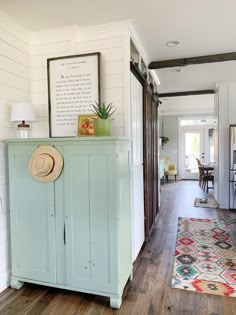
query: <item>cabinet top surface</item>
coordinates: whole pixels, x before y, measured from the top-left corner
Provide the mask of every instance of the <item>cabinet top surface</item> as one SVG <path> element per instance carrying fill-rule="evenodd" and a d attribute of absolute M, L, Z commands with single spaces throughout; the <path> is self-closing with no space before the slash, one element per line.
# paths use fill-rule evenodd
<path fill-rule="evenodd" d="M 35 142 L 40 143 L 40 142 L 44 143 L 59 142 L 64 144 L 72 143 L 87 142 L 91 144 L 92 143 L 111 143 L 125 141 L 125 142 L 130 141 L 130 138 L 126 137 L 114 137 L 108 136 L 110 137 L 79 137 L 51 138 L 21 138 L 7 139 L 4 141 L 10 144 L 13 143 L 31 143 Z"/>

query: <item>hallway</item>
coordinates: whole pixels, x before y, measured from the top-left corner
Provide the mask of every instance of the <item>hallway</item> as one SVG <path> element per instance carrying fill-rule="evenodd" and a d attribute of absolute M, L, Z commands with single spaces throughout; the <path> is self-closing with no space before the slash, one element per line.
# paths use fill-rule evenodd
<path fill-rule="evenodd" d="M 226 221 L 236 217 L 236 213 L 230 212 L 226 210 L 218 210 L 205 208 L 197 208 L 192 205 L 196 197 L 202 198 L 208 196 L 198 185 L 198 181 L 183 181 L 173 182 L 161 186 L 161 205 L 160 214 L 154 232 L 150 241 L 146 246 L 141 256 L 133 282 L 130 286 L 128 295 L 132 293 L 138 295 L 137 303 L 134 307 L 135 312 L 131 314 L 155 314 L 160 315 L 171 314 L 182 315 L 180 314 L 193 315 L 217 315 L 227 315 L 236 314 L 236 299 L 198 293 L 170 288 L 170 284 L 172 276 L 173 257 L 175 249 L 175 242 L 178 218 L 179 217 L 214 218 L 222 219 Z M 236 241 L 236 224 L 228 226 L 230 230 L 233 239 L 233 228 L 234 230 L 234 241 Z M 122 307 L 125 311 L 126 301 Z M 137 313 L 143 308 L 143 313 Z"/>
<path fill-rule="evenodd" d="M 172 273 L 177 225 L 177 221 L 179 216 L 202 218 L 217 218 L 226 220 L 226 221 L 236 217 L 236 213 L 222 210 L 197 208 L 193 206 L 194 197 L 206 197 L 206 195 L 199 187 L 197 181 L 180 181 L 176 182 L 170 181 L 169 183 L 161 186 L 161 207 L 159 217 L 151 238 L 150 242 L 146 244 L 135 268 L 133 281 L 128 284 L 125 291 L 123 303 L 120 310 L 114 310 L 109 307 L 109 302 L 107 298 L 62 290 L 27 284 L 19 291 L 8 289 L 0 295 L 0 315 L 28 315 L 51 314 L 55 315 L 102 314 L 120 314 L 124 315 L 135 314 L 163 315 L 168 314 L 180 315 L 184 314 L 189 315 L 231 315 L 236 314 L 236 299 L 212 295 L 208 295 L 204 294 L 170 288 L 170 284 Z M 236 224 L 232 224 L 228 228 L 234 232 L 234 241 L 236 241 Z"/>

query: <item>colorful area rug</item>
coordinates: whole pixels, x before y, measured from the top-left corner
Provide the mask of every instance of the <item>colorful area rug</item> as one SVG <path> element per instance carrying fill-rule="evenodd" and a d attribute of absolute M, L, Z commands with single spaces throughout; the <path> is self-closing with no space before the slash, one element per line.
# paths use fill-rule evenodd
<path fill-rule="evenodd" d="M 218 204 L 215 200 L 214 198 L 205 198 L 199 199 L 201 198 L 195 198 L 194 205 L 195 207 L 212 208 L 218 208 Z"/>
<path fill-rule="evenodd" d="M 212 219 L 179 218 L 177 234 L 176 250 L 173 275 L 171 287 L 198 292 L 235 297 L 236 297 L 236 249 L 231 242 L 230 235 L 227 231 L 223 221 Z"/>

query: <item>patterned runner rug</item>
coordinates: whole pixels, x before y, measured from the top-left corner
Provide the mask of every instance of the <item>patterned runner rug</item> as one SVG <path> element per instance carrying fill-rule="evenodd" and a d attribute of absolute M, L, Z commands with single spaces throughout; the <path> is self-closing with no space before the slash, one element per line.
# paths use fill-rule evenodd
<path fill-rule="evenodd" d="M 233 245 L 225 226 L 223 222 L 213 219 L 179 218 L 177 234 L 176 250 L 171 287 L 176 288 L 199 292 L 236 297 L 236 249 Z"/>
<path fill-rule="evenodd" d="M 218 208 L 218 204 L 215 200 L 214 198 L 205 198 L 199 199 L 201 198 L 195 198 L 194 202 L 194 206 L 196 207 L 211 208 Z"/>

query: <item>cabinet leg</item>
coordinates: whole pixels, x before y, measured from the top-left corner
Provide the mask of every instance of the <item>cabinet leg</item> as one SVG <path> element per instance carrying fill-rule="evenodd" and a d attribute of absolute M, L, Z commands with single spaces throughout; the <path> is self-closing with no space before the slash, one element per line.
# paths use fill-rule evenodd
<path fill-rule="evenodd" d="M 116 297 L 118 298 L 110 298 L 110 307 L 114 308 L 119 309 L 122 303 L 122 298 L 120 297 Z"/>
<path fill-rule="evenodd" d="M 12 279 L 11 282 L 11 288 L 19 290 L 17 289 L 20 289 L 24 284 L 24 282 L 23 281 L 19 281 L 15 279 Z"/>

